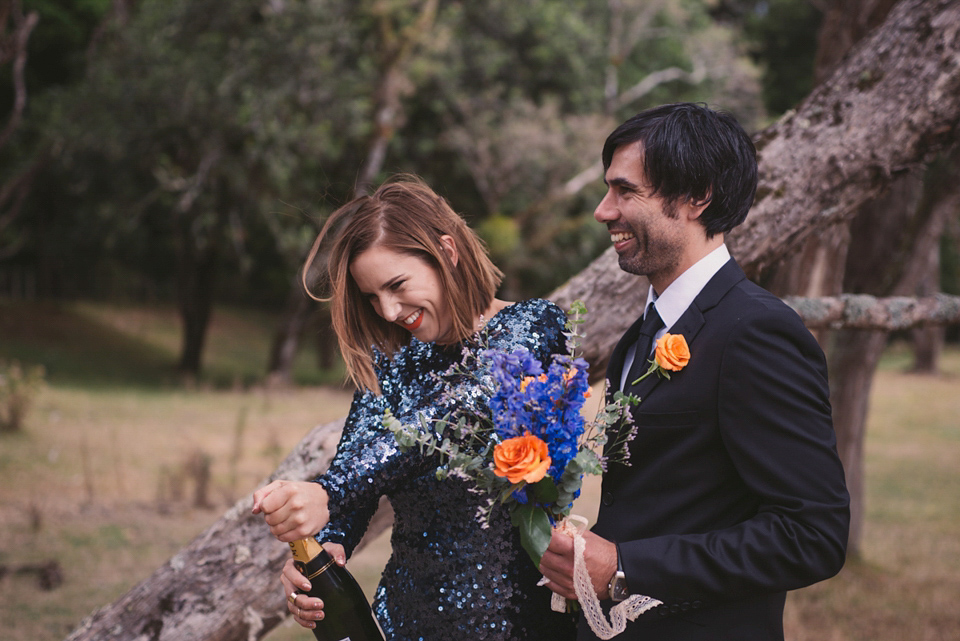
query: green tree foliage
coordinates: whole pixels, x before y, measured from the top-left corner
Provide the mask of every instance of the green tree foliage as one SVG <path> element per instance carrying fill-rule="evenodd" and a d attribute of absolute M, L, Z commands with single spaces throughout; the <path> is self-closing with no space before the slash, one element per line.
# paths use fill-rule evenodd
<path fill-rule="evenodd" d="M 72 54 L 83 79 L 52 90 L 38 127 L 53 157 L 23 225 L 31 240 L 25 251 L 44 267 L 48 292 L 178 298 L 185 321 L 185 369 L 198 369 L 204 326 L 213 299 L 281 305 L 318 219 L 350 197 L 374 139 L 386 142 L 386 156 L 377 180 L 397 171 L 420 173 L 487 235 L 497 260 L 508 274 L 505 296 L 541 295 L 589 262 L 609 241 L 590 215 L 602 189 L 598 173 L 582 173 L 596 164 L 603 135 L 629 114 L 651 104 L 681 99 L 708 100 L 754 122 L 758 116 L 756 76 L 730 30 L 713 23 L 702 0 L 532 0 L 528 2 L 439 0 L 433 20 L 421 21 L 427 0 L 148 0 L 128 4 L 128 20 L 106 19 L 109 0 L 86 0 L 72 7 L 86 7 L 86 46 Z M 44 0 L 51 7 L 66 7 L 68 0 Z M 380 119 L 386 103 L 393 111 L 390 119 Z M 575 187 L 568 182 L 579 175 L 587 178 Z M 383 101 L 389 91 L 398 101 Z"/>
<path fill-rule="evenodd" d="M 751 52 L 763 69 L 763 97 L 766 108 L 773 115 L 778 115 L 794 107 L 811 92 L 814 86 L 815 57 L 817 49 L 817 36 L 822 18 L 821 14 L 809 0 L 766 0 L 754 3 L 744 17 L 745 36 L 751 41 Z"/>

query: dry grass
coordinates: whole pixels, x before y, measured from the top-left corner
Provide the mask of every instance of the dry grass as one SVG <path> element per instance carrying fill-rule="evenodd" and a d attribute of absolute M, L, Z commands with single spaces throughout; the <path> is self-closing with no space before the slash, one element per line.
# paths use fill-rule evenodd
<path fill-rule="evenodd" d="M 960 480 L 960 355 L 954 347 L 945 357 L 941 375 L 935 377 L 905 374 L 906 359 L 900 346 L 891 350 L 875 380 L 872 393 L 866 448 L 866 519 L 861 559 L 849 562 L 836 578 L 790 595 L 785 620 L 788 639 L 795 641 L 900 641 L 953 641 L 960 635 Z"/>
<path fill-rule="evenodd" d="M 345 414 L 350 395 L 339 389 L 309 388 L 269 393 L 263 390 L 216 390 L 202 384 L 188 390 L 167 382 L 126 387 L 117 383 L 118 367 L 107 380 L 85 388 L 74 374 L 44 391 L 23 433 L 0 439 L 0 564 L 15 567 L 55 558 L 64 564 L 64 583 L 54 591 L 41 590 L 30 573 L 0 577 L 0 628 L 8 641 L 51 641 L 63 638 L 86 614 L 123 594 L 219 517 L 233 500 L 252 490 L 313 425 Z M 790 641 L 883 641 L 956 639 L 960 624 L 960 470 L 960 351 L 954 348 L 945 357 L 942 376 L 922 377 L 902 373 L 903 355 L 893 349 L 875 382 L 867 444 L 867 517 L 862 560 L 849 563 L 837 578 L 790 595 L 785 621 Z M 150 326 L 157 319 L 111 313 L 108 326 L 134 333 L 160 363 L 169 348 Z M 390 549 L 386 535 L 350 562 L 351 569 L 370 594 Z M 193 507 L 194 478 L 186 464 L 199 453 L 210 460 L 209 508 Z M 597 483 L 591 478 L 576 511 L 592 519 L 596 512 Z M 269 637 L 281 641 L 312 638 L 297 626 L 283 625 Z M 0 355 L 12 351 L 0 331 Z M 45 353 L 39 342 L 28 346 L 33 353 Z M 0 328 L 10 330 L 10 320 L 0 317 Z M 15 346 L 23 360 L 26 342 Z M 82 357 L 98 353 L 87 346 Z M 87 310 L 90 319 L 104 311 Z"/>
<path fill-rule="evenodd" d="M 313 425 L 345 415 L 350 400 L 347 392 L 317 388 L 283 392 L 96 392 L 51 388 L 42 397 L 25 434 L 3 439 L 0 466 L 0 564 L 16 567 L 58 558 L 64 569 L 64 585 L 53 591 L 39 590 L 34 575 L 10 575 L 0 580 L 0 627 L 9 641 L 61 639 L 89 612 L 123 594 L 219 517 L 237 499 L 256 488 Z M 200 453 L 211 458 L 207 507 L 195 507 L 196 478 L 188 463 Z"/>

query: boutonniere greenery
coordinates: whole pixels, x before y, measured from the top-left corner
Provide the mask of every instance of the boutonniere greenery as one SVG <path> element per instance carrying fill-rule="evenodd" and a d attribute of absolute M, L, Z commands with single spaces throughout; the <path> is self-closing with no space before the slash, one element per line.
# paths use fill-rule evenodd
<path fill-rule="evenodd" d="M 631 385 L 635 385 L 654 372 L 663 378 L 670 379 L 670 372 L 676 372 L 682 370 L 688 363 L 690 359 L 690 351 L 684 336 L 680 334 L 674 334 L 666 333 L 657 341 L 653 359 L 649 360 L 650 366 L 646 372 L 634 381 Z"/>

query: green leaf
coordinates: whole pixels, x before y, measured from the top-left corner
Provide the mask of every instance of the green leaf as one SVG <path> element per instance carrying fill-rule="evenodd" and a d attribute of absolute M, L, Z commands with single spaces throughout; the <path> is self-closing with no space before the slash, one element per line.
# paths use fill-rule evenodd
<path fill-rule="evenodd" d="M 542 504 L 550 504 L 557 500 L 558 490 L 551 477 L 548 475 L 534 484 L 528 484 L 527 489 L 527 493 L 531 501 L 535 501 Z"/>
<path fill-rule="evenodd" d="M 549 519 L 545 511 L 531 504 L 515 506 L 511 514 L 511 522 L 519 530 L 521 537 L 521 543 L 536 567 L 540 566 L 540 561 L 550 542 L 552 529 Z"/>

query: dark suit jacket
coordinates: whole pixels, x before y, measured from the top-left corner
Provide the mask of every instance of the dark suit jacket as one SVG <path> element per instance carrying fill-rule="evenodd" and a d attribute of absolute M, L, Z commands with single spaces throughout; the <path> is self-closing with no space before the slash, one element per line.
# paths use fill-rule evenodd
<path fill-rule="evenodd" d="M 631 466 L 611 464 L 603 479 L 600 512 L 593 532 L 617 543 L 630 592 L 654 596 L 665 603 L 636 619 L 618 639 L 693 641 L 783 640 L 782 617 L 786 592 L 836 575 L 844 561 L 849 522 L 849 500 L 832 424 L 826 366 L 822 351 L 797 314 L 776 297 L 749 281 L 731 258 L 711 280 L 669 332 L 684 335 L 692 352 L 688 366 L 667 380 L 654 374 L 628 390 L 642 399 L 632 413 L 638 434 L 630 444 Z M 639 319 L 615 347 L 607 378 L 618 385 L 626 348 L 636 340 Z M 582 622 L 580 639 L 596 638 Z"/>

